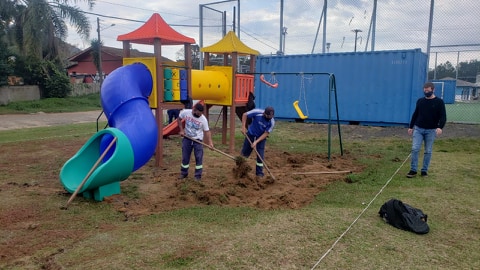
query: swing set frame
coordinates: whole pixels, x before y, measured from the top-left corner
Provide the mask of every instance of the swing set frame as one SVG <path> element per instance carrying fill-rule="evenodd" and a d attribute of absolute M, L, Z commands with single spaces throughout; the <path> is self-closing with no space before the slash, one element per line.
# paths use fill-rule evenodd
<path fill-rule="evenodd" d="M 273 76 L 278 75 L 312 75 L 328 76 L 329 80 L 329 84 L 328 107 L 328 160 L 331 161 L 331 138 L 333 121 L 336 121 L 337 129 L 339 138 L 340 150 L 342 157 L 343 155 L 343 148 L 340 123 L 338 108 L 337 90 L 335 76 L 333 73 L 317 72 L 257 72 L 249 74 L 256 75 L 260 75 L 261 81 L 265 80 L 264 75 L 269 74 Z M 335 104 L 335 113 L 336 119 L 332 119 L 332 92 Z M 293 103 L 297 113 L 300 111 L 299 115 L 301 116 L 300 113 L 303 114 L 298 106 L 298 100 Z"/>

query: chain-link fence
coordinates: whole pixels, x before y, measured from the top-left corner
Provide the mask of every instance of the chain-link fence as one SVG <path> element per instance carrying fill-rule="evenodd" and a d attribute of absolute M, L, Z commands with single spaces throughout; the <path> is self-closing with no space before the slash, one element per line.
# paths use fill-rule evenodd
<path fill-rule="evenodd" d="M 455 81 L 454 88 L 454 101 L 446 104 L 448 122 L 480 124 L 480 103 L 479 99 L 480 93 L 480 62 L 478 61 L 480 54 L 480 50 L 470 49 L 475 47 L 479 48 L 479 45 L 465 45 L 460 44 L 448 46 L 433 46 L 430 55 L 430 64 L 429 79 L 436 81 Z"/>
<path fill-rule="evenodd" d="M 425 53 L 429 53 L 429 67 L 428 76 L 429 80 L 455 80 L 455 101 L 451 104 L 447 104 L 448 119 L 453 122 L 480 123 L 480 104 L 479 100 L 480 82 L 480 22 L 477 17 L 480 12 L 480 1 L 462 0 L 411 0 L 401 1 L 379 0 L 339 0 L 322 1 L 302 0 L 256 1 L 252 11 L 252 1 L 242 0 L 238 9 L 238 1 L 217 1 L 202 5 L 200 39 L 207 46 L 221 39 L 225 31 L 235 30 L 243 42 L 265 54 L 294 54 L 327 53 L 414 49 L 419 48 Z"/>

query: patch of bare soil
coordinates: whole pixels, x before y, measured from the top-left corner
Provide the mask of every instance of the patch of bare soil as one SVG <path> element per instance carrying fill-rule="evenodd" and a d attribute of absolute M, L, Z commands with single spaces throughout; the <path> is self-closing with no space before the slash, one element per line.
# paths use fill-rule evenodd
<path fill-rule="evenodd" d="M 178 164 L 167 170 L 156 168 L 151 163 L 138 171 L 145 176 L 141 178 L 128 180 L 121 185 L 129 185 L 134 184 L 140 187 L 141 197 L 134 199 L 130 198 L 125 194 L 116 195 L 106 198 L 105 201 L 114 205 L 117 210 L 123 212 L 128 220 L 133 217 L 188 207 L 202 205 L 248 206 L 264 209 L 274 209 L 287 208 L 294 209 L 302 207 L 312 202 L 315 196 L 323 190 L 326 185 L 334 181 L 346 181 L 349 172 L 358 172 L 363 169 L 357 165 L 347 156 L 335 156 L 329 161 L 326 155 L 303 155 L 267 149 L 265 161 L 271 173 L 264 169 L 265 176 L 261 178 L 255 176 L 255 160 L 253 155 L 247 160 L 239 161 L 242 157 L 238 157 L 234 160 L 217 156 L 212 157 L 206 148 L 205 152 L 204 173 L 201 181 L 196 181 L 193 177 L 193 168 L 190 168 L 190 176 L 182 180 L 177 179 L 180 168 Z"/>
<path fill-rule="evenodd" d="M 54 198 L 68 198 L 71 194 L 65 192 L 58 179 L 59 165 L 65 161 L 66 156 L 75 153 L 83 140 L 78 140 L 78 144 L 57 140 L 46 141 L 24 142 L 4 144 L 0 144 L 0 170 L 2 174 L 0 178 L 0 194 L 1 198 L 0 211 L 0 234 L 2 235 L 0 243 L 0 262 L 16 261 L 19 257 L 28 260 L 39 261 L 39 264 L 44 265 L 43 269 L 62 269 L 58 267 L 50 267 L 49 262 L 42 259 L 31 257 L 37 251 L 51 245 L 61 246 L 66 239 L 73 241 L 80 241 L 88 232 L 83 229 L 77 229 L 68 227 L 51 230 L 52 226 L 58 226 L 60 209 L 48 210 L 48 203 Z M 52 256 L 63 251 L 61 248 L 52 252 Z M 22 269 L 22 262 L 18 260 L 16 268 Z"/>

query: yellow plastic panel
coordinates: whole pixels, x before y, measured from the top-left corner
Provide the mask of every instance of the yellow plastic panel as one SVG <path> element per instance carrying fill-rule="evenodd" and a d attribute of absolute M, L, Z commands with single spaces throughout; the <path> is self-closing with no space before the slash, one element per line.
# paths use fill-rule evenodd
<path fill-rule="evenodd" d="M 156 61 L 155 57 L 147 57 L 143 58 L 123 58 L 123 65 L 127 65 L 135 63 L 142 63 L 147 66 L 152 76 L 153 80 L 153 87 L 152 92 L 148 99 L 150 108 L 157 108 L 157 86 L 156 65 Z"/>
<path fill-rule="evenodd" d="M 214 66 L 208 66 L 203 70 L 192 70 L 192 81 L 191 85 L 192 91 L 192 98 L 196 100 L 205 100 L 206 104 L 219 105 L 224 105 L 228 106 L 232 105 L 232 85 L 233 81 L 232 74 L 232 67 Z"/>

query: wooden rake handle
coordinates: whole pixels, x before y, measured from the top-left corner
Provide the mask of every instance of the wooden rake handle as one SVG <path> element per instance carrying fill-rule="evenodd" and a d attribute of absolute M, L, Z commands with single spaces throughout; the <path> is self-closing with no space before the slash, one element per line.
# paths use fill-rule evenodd
<path fill-rule="evenodd" d="M 188 139 L 201 144 L 208 147 L 217 152 L 228 157 L 233 160 L 236 160 L 235 157 L 232 156 L 215 148 L 212 148 L 208 145 L 203 142 L 198 140 L 185 135 L 183 136 Z"/>
<path fill-rule="evenodd" d="M 276 180 L 275 178 L 269 169 L 267 165 L 260 155 L 256 148 L 257 147 L 253 147 L 253 148 L 256 153 L 256 154 L 258 157 L 262 162 L 265 168 L 268 172 L 271 175 L 272 179 Z M 244 134 L 245 138 L 249 141 L 250 144 L 253 144 L 251 140 L 250 139 L 247 134 Z"/>
<path fill-rule="evenodd" d="M 67 202 L 64 208 L 66 209 L 71 202 L 76 197 L 78 193 L 84 185 L 93 172 L 94 172 L 99 165 L 100 163 L 108 152 L 113 146 L 116 142 L 117 141 L 117 137 L 114 137 L 114 138 L 103 152 L 96 162 L 92 167 L 83 180 L 80 184 Z"/>

